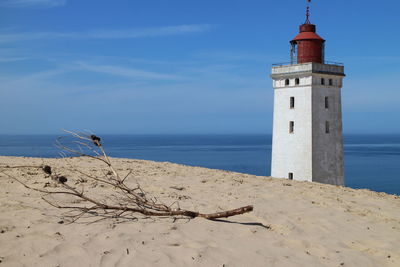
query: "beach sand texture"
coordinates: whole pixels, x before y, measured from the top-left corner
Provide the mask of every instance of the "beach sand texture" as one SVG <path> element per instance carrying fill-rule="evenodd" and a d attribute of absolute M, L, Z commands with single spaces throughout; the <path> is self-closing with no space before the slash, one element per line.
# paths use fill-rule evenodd
<path fill-rule="evenodd" d="M 53 207 L 41 200 L 40 193 L 27 189 L 0 172 L 0 266 L 164 266 L 379 266 L 400 266 L 400 198 L 394 195 L 314 183 L 291 181 L 168 163 L 115 158 L 111 160 L 117 170 L 124 174 L 133 169 L 131 183 L 139 182 L 144 190 L 167 204 L 179 201 L 181 207 L 207 213 L 236 208 L 254 204 L 253 212 L 218 221 L 211 221 L 199 218 L 191 220 L 185 219 L 174 221 L 170 218 L 139 219 L 135 221 L 129 221 L 110 219 L 91 224 L 77 222 L 72 224 L 60 223 L 62 210 Z M 37 165 L 46 164 L 68 177 L 72 175 L 68 169 L 70 164 L 93 175 L 107 169 L 97 160 L 80 158 L 64 159 L 55 159 L 0 157 L 0 165 Z M 45 178 L 42 172 L 34 169 L 13 169 L 5 172 L 25 181 L 30 185 L 41 188 L 50 178 Z M 84 186 L 106 196 L 113 192 L 106 192 L 94 182 L 88 181 Z M 183 187 L 182 191 L 170 187 Z"/>

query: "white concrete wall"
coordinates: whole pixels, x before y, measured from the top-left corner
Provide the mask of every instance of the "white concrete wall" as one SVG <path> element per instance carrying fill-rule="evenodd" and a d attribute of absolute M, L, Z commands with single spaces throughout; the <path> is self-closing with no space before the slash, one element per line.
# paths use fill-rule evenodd
<path fill-rule="evenodd" d="M 339 185 L 344 185 L 343 163 L 342 126 L 341 97 L 341 88 L 336 86 L 328 86 L 314 85 L 312 91 L 312 122 L 313 126 L 312 131 L 312 145 L 313 149 L 312 154 L 313 162 L 312 171 L 313 181 L 324 183 Z M 329 133 L 326 133 L 325 121 L 329 121 Z M 329 104 L 328 109 L 325 108 L 325 97 L 328 97 Z M 318 75 L 318 77 L 325 77 L 325 79 L 329 79 L 330 77 Z"/>
<path fill-rule="evenodd" d="M 295 180 L 306 180 L 311 181 L 312 173 L 312 157 L 311 144 L 312 138 L 311 125 L 312 121 L 311 112 L 311 86 L 301 85 L 302 86 L 282 87 L 275 89 L 274 104 L 273 133 L 272 156 L 272 163 L 271 176 L 279 178 L 288 178 L 288 174 L 292 172 Z M 294 132 L 289 134 L 289 122 L 294 120 Z M 295 106 L 292 110 L 290 106 L 290 97 L 295 97 Z M 302 79 L 303 81 L 310 80 L 310 76 L 308 79 Z"/>
<path fill-rule="evenodd" d="M 326 64 L 314 63 L 305 63 L 301 64 L 295 64 L 278 66 L 274 66 L 272 69 L 272 75 L 280 74 L 291 75 L 295 74 L 296 73 L 308 72 L 317 73 L 330 73 L 343 74 L 344 72 L 344 66 Z"/>
<path fill-rule="evenodd" d="M 343 75 L 343 66 L 337 66 L 314 63 L 302 64 L 274 67 L 272 72 L 273 84 L 275 90 L 274 103 L 272 158 L 271 176 L 279 178 L 288 178 L 288 174 L 293 173 L 294 180 L 303 180 L 340 185 L 344 185 L 343 163 L 341 96 L 341 90 Z M 294 133 L 289 133 L 289 121 L 295 121 Z M 295 97 L 295 109 L 290 109 L 290 97 Z M 329 98 L 329 108 L 325 109 L 325 96 Z M 325 130 L 326 120 L 329 122 L 329 134 Z M 300 78 L 300 85 L 295 84 L 295 78 Z M 325 85 L 321 85 L 321 78 L 325 78 Z M 285 79 L 289 79 L 289 85 L 285 84 Z M 333 84 L 329 86 L 329 79 L 333 80 Z"/>

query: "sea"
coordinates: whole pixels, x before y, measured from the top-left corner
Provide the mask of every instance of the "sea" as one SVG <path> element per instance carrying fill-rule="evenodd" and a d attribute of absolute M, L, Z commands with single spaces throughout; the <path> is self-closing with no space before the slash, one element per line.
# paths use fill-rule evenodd
<path fill-rule="evenodd" d="M 103 145 L 109 156 L 114 157 L 141 159 L 165 162 L 171 162 L 193 166 L 198 166 L 264 176 L 269 176 L 271 167 L 271 150 L 272 136 L 265 134 L 242 135 L 232 134 L 218 135 L 101 135 Z M 400 195 L 400 135 L 344 135 L 345 178 L 347 187 L 369 189 L 374 191 Z M 60 157 L 60 150 L 55 146 L 56 135 L 0 135 L 0 156 L 18 156 L 55 158 Z"/>

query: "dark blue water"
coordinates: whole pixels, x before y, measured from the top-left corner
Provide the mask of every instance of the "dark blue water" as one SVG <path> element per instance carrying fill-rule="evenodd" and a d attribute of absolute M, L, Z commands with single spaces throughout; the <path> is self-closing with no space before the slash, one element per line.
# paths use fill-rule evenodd
<path fill-rule="evenodd" d="M 271 135 L 104 135 L 102 138 L 104 147 L 110 156 L 115 157 L 134 158 L 159 161 L 166 161 L 195 166 L 227 170 L 258 175 L 270 175 L 271 147 Z M 400 135 L 348 135 L 344 137 L 345 157 L 345 169 L 346 185 L 353 188 L 366 188 L 376 191 L 400 195 Z M 59 157 L 59 150 L 53 145 L 57 136 L 49 135 L 27 136 L 0 136 L 0 155 L 42 157 Z"/>

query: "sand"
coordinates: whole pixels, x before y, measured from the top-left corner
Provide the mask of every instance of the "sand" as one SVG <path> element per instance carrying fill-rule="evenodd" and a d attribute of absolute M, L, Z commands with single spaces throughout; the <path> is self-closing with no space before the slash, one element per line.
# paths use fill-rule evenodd
<path fill-rule="evenodd" d="M 144 190 L 170 204 L 178 200 L 181 207 L 202 212 L 213 212 L 254 204 L 253 212 L 219 221 L 211 221 L 200 218 L 174 221 L 170 218 L 140 219 L 134 221 L 110 219 L 90 224 L 78 222 L 72 224 L 62 223 L 62 211 L 47 204 L 40 198 L 41 194 L 27 189 L 0 172 L 0 266 L 199 266 L 400 266 L 400 198 L 394 195 L 314 183 L 291 181 L 168 163 L 115 158 L 111 160 L 121 174 L 133 169 L 133 180 L 138 180 Z M 0 166 L 31 165 L 47 164 L 66 175 L 70 175 L 68 168 L 72 165 L 94 174 L 105 168 L 97 161 L 79 158 L 67 159 L 55 159 L 0 157 Z M 50 179 L 35 169 L 13 169 L 6 172 L 23 180 L 30 185 L 40 188 Z M 89 181 L 85 187 L 106 195 L 113 192 L 103 192 L 100 187 Z M 184 187 L 180 191 L 170 187 Z"/>

